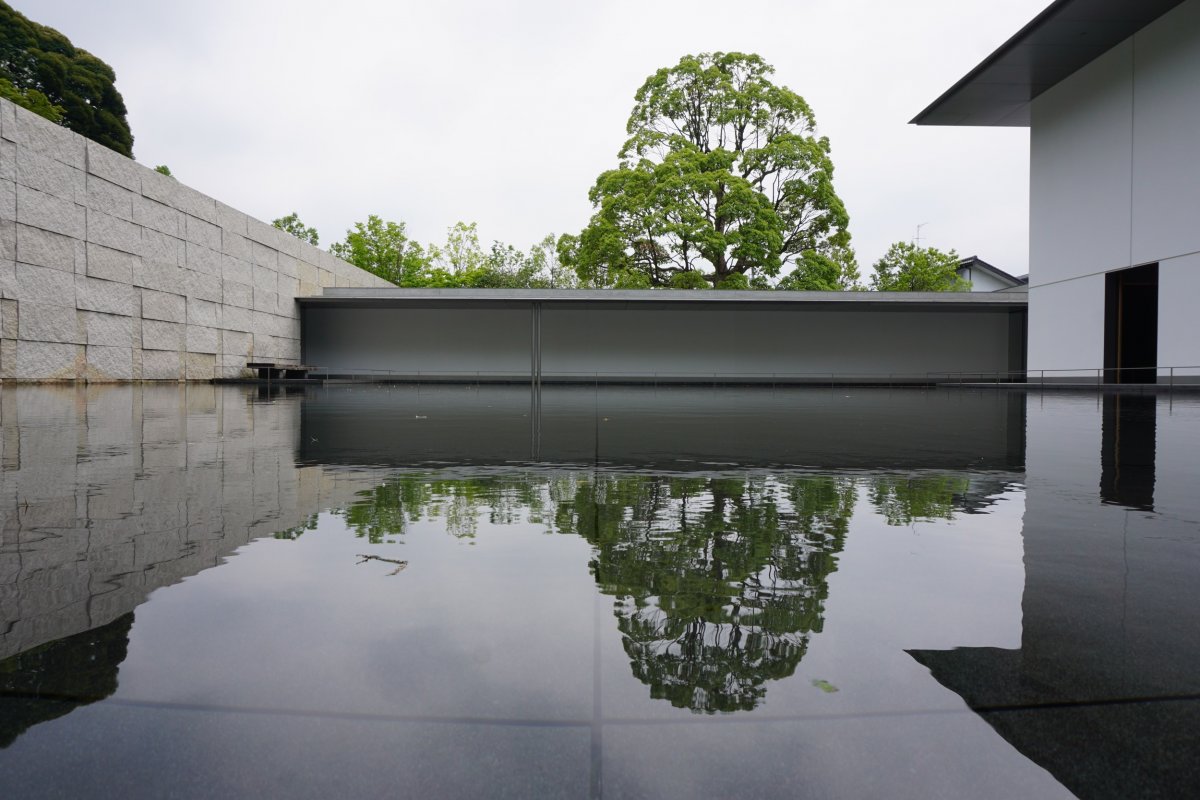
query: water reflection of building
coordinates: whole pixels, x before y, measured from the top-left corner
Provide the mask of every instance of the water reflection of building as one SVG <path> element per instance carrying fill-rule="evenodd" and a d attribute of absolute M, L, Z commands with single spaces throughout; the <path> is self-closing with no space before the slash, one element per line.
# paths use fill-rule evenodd
<path fill-rule="evenodd" d="M 1031 399 L 1024 540 L 1026 576 L 1021 649 L 963 648 L 947 651 L 912 651 L 939 681 L 956 692 L 1014 746 L 1082 797 L 1189 796 L 1200 783 L 1200 674 L 1195 667 L 1200 661 L 1200 520 L 1195 515 L 1194 482 L 1197 474 L 1196 403 L 1127 396 L 1096 397 Z"/>
<path fill-rule="evenodd" d="M 44 644 L 108 625 L 131 611 L 153 591 L 215 565 L 249 540 L 302 524 L 316 511 L 341 503 L 374 481 L 361 476 L 294 465 L 299 400 L 259 403 L 243 392 L 204 385 L 143 387 L 126 385 L 82 388 L 25 387 L 0 393 L 3 437 L 0 512 L 0 661 Z"/>
<path fill-rule="evenodd" d="M 1024 463 L 1025 397 L 1007 393 L 865 388 L 734 388 L 545 386 L 535 399 L 524 387 L 398 386 L 331 386 L 309 391 L 301 412 L 300 458 L 307 463 L 356 465 L 501 464 L 532 461 L 556 463 L 656 466 L 684 470 L 736 465 L 800 466 L 829 469 L 881 469 L 1022 470 Z"/>

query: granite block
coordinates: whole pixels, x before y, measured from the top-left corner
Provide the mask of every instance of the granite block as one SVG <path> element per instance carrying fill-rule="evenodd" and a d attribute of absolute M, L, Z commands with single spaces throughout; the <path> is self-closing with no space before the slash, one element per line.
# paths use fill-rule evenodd
<path fill-rule="evenodd" d="M 76 272 L 76 247 L 78 240 L 61 234 L 25 225 L 15 224 L 16 242 L 16 260 L 33 265 L 41 266 L 72 273 Z"/>
<path fill-rule="evenodd" d="M 252 273 L 253 278 L 252 281 L 256 290 L 260 290 L 259 289 L 276 293 L 278 292 L 278 273 L 272 268 L 261 266 L 254 266 Z"/>
<path fill-rule="evenodd" d="M 218 277 L 221 277 L 223 256 L 217 251 L 188 241 L 185 246 L 185 265 L 188 269 Z"/>
<path fill-rule="evenodd" d="M 247 229 L 247 215 L 217 200 L 216 204 L 217 224 L 226 232 L 245 237 Z"/>
<path fill-rule="evenodd" d="M 134 161 L 94 141 L 86 140 L 86 166 L 89 173 L 134 192 L 141 192 L 141 173 L 148 168 L 139 165 Z"/>
<path fill-rule="evenodd" d="M 216 354 L 190 352 L 185 355 L 185 376 L 187 380 L 213 380 L 215 376 Z"/>
<path fill-rule="evenodd" d="M 253 308 L 253 292 L 252 287 L 235 281 L 227 280 L 222 280 L 222 304 L 237 306 L 244 308 Z"/>
<path fill-rule="evenodd" d="M 102 280 L 81 275 L 76 275 L 76 304 L 79 309 L 129 316 L 139 315 L 139 292 L 134 286 L 118 282 Z"/>
<path fill-rule="evenodd" d="M 273 272 L 278 272 L 278 251 L 271 247 L 257 242 L 251 242 L 252 254 L 252 261 L 256 266 L 269 268 Z"/>
<path fill-rule="evenodd" d="M 255 242 L 263 245 L 273 251 L 277 251 L 276 242 L 276 237 L 279 230 L 272 225 L 253 218 L 248 217 L 246 234 L 248 238 Z"/>
<path fill-rule="evenodd" d="M 11 219 L 0 219 L 0 261 L 15 261 L 17 249 L 16 245 L 17 233 L 17 223 Z"/>
<path fill-rule="evenodd" d="M 78 377 L 82 371 L 84 359 L 84 349 L 81 345 L 17 340 L 16 347 L 14 377 L 21 380 L 72 380 Z"/>
<path fill-rule="evenodd" d="M 184 292 L 187 296 L 219 303 L 222 299 L 222 279 L 217 275 L 206 274 L 190 270 L 184 270 Z"/>
<path fill-rule="evenodd" d="M 254 314 L 250 309 L 229 305 L 223 305 L 221 311 L 221 322 L 222 328 L 228 331 L 241 331 L 249 333 L 255 331 Z"/>
<path fill-rule="evenodd" d="M 0 335 L 3 339 L 15 341 L 18 337 L 19 309 L 19 305 L 18 301 L 9 299 L 0 300 Z"/>
<path fill-rule="evenodd" d="M 132 380 L 134 376 L 132 347 L 95 346 L 87 345 L 85 354 L 86 358 L 85 376 L 88 381 L 111 381 Z"/>
<path fill-rule="evenodd" d="M 0 100 L 0 138 L 12 142 L 16 139 L 15 105 L 9 101 L 5 100 Z"/>
<path fill-rule="evenodd" d="M 81 319 L 85 335 L 84 344 L 129 349 L 140 344 L 140 337 L 135 341 L 134 334 L 134 324 L 136 320 L 131 317 L 93 312 L 81 311 L 77 313 Z"/>
<path fill-rule="evenodd" d="M 13 106 L 15 136 L 11 137 L 19 147 L 24 147 L 80 170 L 84 170 L 86 161 L 85 144 L 87 140 L 67 129 L 23 108 Z"/>
<path fill-rule="evenodd" d="M 133 282 L 135 286 L 153 289 L 158 291 L 181 295 L 186 293 L 186 270 L 181 267 L 142 259 L 141 265 L 135 266 Z"/>
<path fill-rule="evenodd" d="M 142 197 L 121 186 L 109 182 L 94 175 L 86 175 L 86 189 L 82 202 L 89 209 L 105 213 L 127 221 L 134 222 L 134 201 L 145 201 Z"/>
<path fill-rule="evenodd" d="M 190 353 L 216 353 L 220 351 L 219 332 L 216 328 L 188 324 L 186 328 L 186 350 Z"/>
<path fill-rule="evenodd" d="M 142 228 L 134 223 L 96 210 L 88 210 L 87 215 L 87 241 L 125 252 L 139 254 L 142 248 Z"/>
<path fill-rule="evenodd" d="M 178 238 L 182 236 L 185 215 L 180 211 L 170 206 L 144 196 L 136 195 L 132 202 L 133 221 L 140 225 L 165 234 Z"/>
<path fill-rule="evenodd" d="M 222 229 L 222 253 L 240 261 L 250 263 L 253 257 L 252 241 L 242 235 Z"/>
<path fill-rule="evenodd" d="M 42 192 L 18 183 L 16 187 L 16 207 L 15 218 L 17 222 L 83 240 L 86 235 L 86 226 L 85 207 L 64 198 Z"/>
<path fill-rule="evenodd" d="M 318 280 L 318 269 L 314 264 L 303 261 L 298 261 L 297 277 L 300 282 L 312 284 L 317 284 Z"/>
<path fill-rule="evenodd" d="M 15 278 L 14 295 L 15 299 L 48 305 L 58 305 L 76 308 L 76 275 L 59 270 L 17 262 L 15 266 Z"/>
<path fill-rule="evenodd" d="M 73 203 L 82 203 L 85 196 L 85 173 L 81 170 L 29 148 L 18 146 L 16 150 L 16 181 L 25 186 L 63 199 Z"/>
<path fill-rule="evenodd" d="M 183 377 L 182 364 L 179 352 L 162 350 L 145 350 L 142 354 L 142 380 L 178 380 Z"/>
<path fill-rule="evenodd" d="M 90 277 L 119 282 L 132 284 L 135 271 L 141 264 L 141 257 L 136 255 L 89 243 L 86 247 L 86 265 L 85 272 Z"/>
<path fill-rule="evenodd" d="M 19 311 L 18 340 L 72 344 L 83 344 L 86 338 L 77 311 L 70 307 L 58 305 L 45 305 L 26 301 L 20 304 Z"/>
<path fill-rule="evenodd" d="M 222 231 L 219 226 L 189 215 L 184 215 L 185 226 L 184 237 L 186 241 L 196 244 L 217 252 L 222 250 Z"/>
<path fill-rule="evenodd" d="M 185 324 L 143 319 L 142 324 L 142 348 L 146 350 L 153 350 L 182 351 L 185 345 Z"/>
<path fill-rule="evenodd" d="M 186 304 L 186 322 L 190 325 L 206 326 L 215 328 L 219 327 L 220 311 L 220 304 L 188 296 Z"/>
<path fill-rule="evenodd" d="M 141 289 L 141 315 L 143 319 L 183 323 L 187 321 L 187 298 L 181 295 L 161 292 L 148 289 Z"/>
<path fill-rule="evenodd" d="M 245 284 L 253 284 L 253 277 L 254 269 L 252 264 L 247 261 L 228 255 L 222 255 L 222 278 Z"/>
<path fill-rule="evenodd" d="M 183 266 L 185 262 L 185 242 L 181 239 L 147 228 L 141 228 L 141 244 L 137 252 L 145 261 L 178 266 Z"/>
<path fill-rule="evenodd" d="M 251 333 L 228 330 L 222 330 L 221 335 L 221 355 L 234 356 L 244 359 L 251 355 L 253 341 Z"/>
<path fill-rule="evenodd" d="M 279 306 L 279 297 L 277 292 L 260 289 L 256 287 L 253 292 L 254 296 L 254 311 L 263 312 L 270 314 L 275 314 Z"/>

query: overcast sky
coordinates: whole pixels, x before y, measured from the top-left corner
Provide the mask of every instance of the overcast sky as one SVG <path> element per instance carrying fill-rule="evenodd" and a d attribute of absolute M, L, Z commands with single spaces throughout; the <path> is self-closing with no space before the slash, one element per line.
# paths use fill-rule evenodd
<path fill-rule="evenodd" d="M 524 248 L 548 233 L 578 232 L 591 214 L 586 193 L 599 173 L 614 166 L 635 92 L 648 75 L 687 54 L 719 50 L 756 52 L 777 68 L 775 79 L 807 98 L 832 145 L 836 187 L 847 206 L 860 263 L 866 268 L 895 240 L 911 240 L 922 222 L 922 243 L 980 257 L 1013 274 L 1027 273 L 1028 130 L 915 127 L 907 122 L 1047 5 L 1047 0 L 799 0 L 740 3 L 702 0 L 558 0 L 382 2 L 378 0 L 201 0 L 7 0 L 27 17 L 57 29 L 114 67 L 129 113 L 137 160 L 148 165 L 167 164 L 181 181 L 265 221 L 296 210 L 327 246 L 370 213 L 407 223 L 411 237 L 440 242 L 455 221 L 477 221 L 484 243 L 497 238 Z"/>

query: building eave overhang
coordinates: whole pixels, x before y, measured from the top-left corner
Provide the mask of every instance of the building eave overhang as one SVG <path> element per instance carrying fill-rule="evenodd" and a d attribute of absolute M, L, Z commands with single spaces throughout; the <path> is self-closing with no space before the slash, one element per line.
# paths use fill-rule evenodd
<path fill-rule="evenodd" d="M 1031 101 L 1044 92 L 1183 2 L 1179 0 L 1056 0 L 1029 23 L 912 120 L 912 125 L 1029 127 Z"/>

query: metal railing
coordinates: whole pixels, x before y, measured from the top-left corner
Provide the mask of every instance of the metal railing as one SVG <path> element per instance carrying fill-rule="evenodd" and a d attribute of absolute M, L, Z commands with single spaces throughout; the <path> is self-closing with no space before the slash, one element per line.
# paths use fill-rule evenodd
<path fill-rule="evenodd" d="M 1077 387 L 1094 386 L 1157 385 L 1172 388 L 1179 386 L 1200 386 L 1200 365 L 1174 365 L 1136 367 L 974 371 L 935 372 L 928 375 L 938 384 L 1039 384 L 1049 386 L 1068 386 Z"/>
<path fill-rule="evenodd" d="M 1200 365 L 1112 369 L 1098 368 L 1019 370 L 905 372 L 776 371 L 772 372 L 747 371 L 743 372 L 681 370 L 541 371 L 536 379 L 541 383 L 578 384 L 704 385 L 732 384 L 751 385 L 863 386 L 1004 385 L 1023 384 L 1078 387 L 1120 385 L 1121 373 L 1154 373 L 1154 383 L 1161 386 L 1200 386 Z M 479 383 L 527 383 L 534 379 L 528 370 L 400 370 L 364 367 L 313 369 L 308 378 L 314 382 Z"/>

